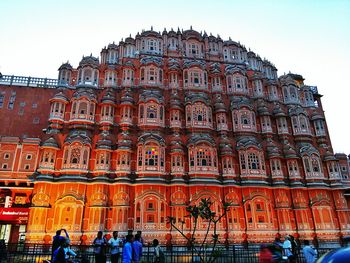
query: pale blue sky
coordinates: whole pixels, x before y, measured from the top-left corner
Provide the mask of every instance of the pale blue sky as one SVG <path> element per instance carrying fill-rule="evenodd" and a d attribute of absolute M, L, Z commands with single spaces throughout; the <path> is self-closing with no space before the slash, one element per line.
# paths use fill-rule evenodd
<path fill-rule="evenodd" d="M 130 34 L 134 36 L 137 32 L 152 27 L 158 31 L 178 27 L 188 29 L 191 24 L 196 31 L 204 30 L 208 33 L 218 34 L 224 39 L 232 38 L 274 63 L 278 69 L 279 75 L 289 71 L 303 75 L 306 84 L 317 85 L 320 93 L 324 95 L 323 104 L 332 140 L 333 147 L 336 152 L 350 153 L 350 142 L 349 137 L 350 123 L 348 115 L 349 109 L 350 88 L 347 76 L 350 69 L 348 62 L 350 58 L 350 0 L 286 1 L 218 1 L 193 0 L 161 1 L 113 1 L 31 0 L 0 0 L 0 70 L 3 74 L 57 78 L 57 70 L 61 63 L 69 60 L 75 68 L 83 55 L 93 54 L 98 57 L 102 48 L 113 41 L 118 42 Z"/>

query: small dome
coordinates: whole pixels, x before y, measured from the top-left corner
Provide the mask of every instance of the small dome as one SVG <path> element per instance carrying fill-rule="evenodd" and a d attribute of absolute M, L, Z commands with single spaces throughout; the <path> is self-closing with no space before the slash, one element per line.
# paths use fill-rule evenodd
<path fill-rule="evenodd" d="M 277 117 L 280 117 L 287 116 L 285 112 L 284 112 L 279 104 L 276 104 L 275 108 L 273 110 L 273 115 Z"/>
<path fill-rule="evenodd" d="M 67 63 L 64 63 L 60 66 L 58 70 L 60 71 L 61 70 L 72 70 L 73 68 L 69 62 L 65 62 Z"/>
<path fill-rule="evenodd" d="M 59 146 L 55 139 L 52 137 L 48 138 L 47 140 L 42 143 L 42 147 L 45 148 L 53 148 L 57 150 L 59 150 Z"/>
<path fill-rule="evenodd" d="M 257 111 L 260 116 L 264 116 L 271 115 L 271 113 L 270 113 L 268 108 L 265 104 L 264 102 L 260 101 L 259 102 L 257 107 Z"/>
<path fill-rule="evenodd" d="M 126 38 L 124 42 L 126 44 L 136 45 L 135 44 L 135 39 L 134 39 L 130 36 Z"/>
<path fill-rule="evenodd" d="M 131 150 L 132 142 L 130 138 L 129 133 L 126 131 L 122 131 L 118 136 L 118 150 Z"/>
<path fill-rule="evenodd" d="M 89 99 L 91 101 L 97 101 L 97 97 L 93 89 L 85 88 L 79 88 L 74 92 L 73 97 L 75 99 L 81 99 L 79 98 L 85 97 Z"/>
<path fill-rule="evenodd" d="M 141 36 L 148 37 L 152 37 L 152 36 L 154 37 L 161 38 L 161 37 L 160 33 L 153 30 L 153 27 L 151 27 L 151 30 L 143 31 L 141 34 Z"/>
<path fill-rule="evenodd" d="M 70 100 L 68 98 L 61 90 L 59 93 L 55 94 L 55 96 L 49 100 L 51 101 L 49 102 L 54 101 L 62 101 L 66 103 Z"/>
<path fill-rule="evenodd" d="M 134 104 L 134 100 L 132 96 L 132 94 L 129 88 L 126 88 L 123 93 L 122 97 L 121 98 L 121 105 L 132 105 Z"/>
<path fill-rule="evenodd" d="M 269 140 L 267 144 L 267 154 L 268 158 L 277 157 L 282 157 L 282 155 L 279 149 L 274 142 L 270 139 Z"/>
<path fill-rule="evenodd" d="M 104 95 L 101 100 L 101 103 L 107 103 L 114 104 L 115 102 L 115 97 L 112 89 L 107 89 L 106 93 Z"/>
<path fill-rule="evenodd" d="M 96 143 L 96 149 L 103 149 L 110 150 L 112 147 L 113 141 L 112 143 L 111 137 L 108 131 L 104 131 L 98 135 L 98 141 Z"/>
<path fill-rule="evenodd" d="M 168 37 L 176 37 L 177 39 L 177 34 L 176 33 L 173 29 L 172 27 L 171 29 L 168 33 L 168 35 L 167 33 Z"/>
<path fill-rule="evenodd" d="M 283 151 L 285 158 L 296 158 L 298 157 L 295 149 L 290 145 L 288 141 L 287 141 L 283 147 Z"/>
<path fill-rule="evenodd" d="M 182 111 L 182 104 L 179 96 L 178 95 L 177 91 L 173 91 L 175 92 L 172 92 L 170 99 L 170 109 L 181 109 Z"/>
<path fill-rule="evenodd" d="M 89 66 L 96 67 L 96 69 L 99 65 L 99 59 L 91 55 L 89 56 L 83 56 L 83 57 L 79 64 L 79 67 Z"/>
<path fill-rule="evenodd" d="M 214 105 L 215 109 L 215 112 L 226 112 L 227 110 L 225 105 L 223 101 L 222 102 L 222 98 L 221 94 L 217 94 L 215 97 L 215 101 Z"/>
<path fill-rule="evenodd" d="M 118 49 L 118 46 L 113 42 L 114 43 L 109 44 L 107 48 L 110 49 Z"/>

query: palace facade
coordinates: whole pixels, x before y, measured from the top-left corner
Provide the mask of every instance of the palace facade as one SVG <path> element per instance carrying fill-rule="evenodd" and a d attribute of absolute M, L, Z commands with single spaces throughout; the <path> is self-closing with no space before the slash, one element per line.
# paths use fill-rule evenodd
<path fill-rule="evenodd" d="M 0 218 L 2 235 L 14 242 L 23 234 L 29 242 L 48 242 L 57 229 L 66 228 L 73 242 L 91 242 L 99 229 L 109 233 L 115 230 L 125 233 L 129 230 L 141 230 L 147 242 L 157 237 L 161 242 L 182 243 L 182 237 L 167 224 L 167 216 L 175 217 L 177 226 L 187 233 L 193 228 L 193 223 L 186 215 L 186 205 L 197 204 L 203 198 L 210 198 L 214 203 L 212 208 L 220 214 L 223 202 L 230 202 L 228 214 L 219 223 L 219 237 L 232 243 L 270 241 L 277 235 L 293 234 L 297 237 L 330 241 L 338 240 L 340 236 L 350 234 L 350 191 L 349 162 L 346 155 L 333 153 L 318 87 L 306 85 L 302 76 L 290 73 L 278 77 L 276 67 L 239 43 L 191 30 L 156 32 L 152 29 L 103 48 L 99 57 L 84 56 L 76 69 L 67 62 L 60 66 L 57 80 L 3 76 L 0 80 L 0 174 L 2 210 L 11 213 L 29 212 L 29 217 Z M 199 238 L 205 234 L 207 222 L 199 222 L 197 234 Z"/>

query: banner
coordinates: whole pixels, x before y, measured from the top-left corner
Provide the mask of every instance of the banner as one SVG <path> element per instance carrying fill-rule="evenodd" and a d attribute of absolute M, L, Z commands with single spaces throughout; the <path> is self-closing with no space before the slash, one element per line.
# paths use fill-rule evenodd
<path fill-rule="evenodd" d="M 11 223 L 21 224 L 25 224 L 28 222 L 29 212 L 29 208 L 0 208 L 0 221 L 3 221 Z"/>

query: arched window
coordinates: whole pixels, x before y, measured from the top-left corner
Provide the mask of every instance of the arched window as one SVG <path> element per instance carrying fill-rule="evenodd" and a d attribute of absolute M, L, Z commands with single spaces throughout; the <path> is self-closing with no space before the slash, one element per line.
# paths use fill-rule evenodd
<path fill-rule="evenodd" d="M 44 149 L 43 153 L 42 154 L 40 162 L 39 169 L 54 169 L 55 159 L 56 155 L 56 151 L 51 149 Z"/>
<path fill-rule="evenodd" d="M 126 68 L 124 69 L 123 70 L 123 86 L 129 86 L 133 84 L 134 80 L 134 70 Z"/>
<path fill-rule="evenodd" d="M 138 168 L 137 168 L 139 172 L 164 172 L 165 170 L 165 160 L 164 147 L 163 147 L 158 144 L 153 142 L 150 142 L 143 145 L 142 144 L 138 146 Z"/>
<path fill-rule="evenodd" d="M 265 163 L 264 159 L 263 152 L 255 150 L 256 149 L 250 149 L 246 150 L 240 151 L 239 155 L 240 159 L 240 165 L 241 175 L 248 175 L 265 176 L 266 174 L 265 167 Z"/>
<path fill-rule="evenodd" d="M 204 144 L 189 147 L 189 168 L 190 172 L 205 172 L 209 171 L 216 172 L 218 171 L 217 166 L 217 153 L 215 148 L 209 146 Z"/>
<path fill-rule="evenodd" d="M 276 178 L 276 177 L 280 177 L 282 176 L 283 178 L 281 162 L 280 159 L 273 158 L 275 159 L 271 159 L 270 162 L 271 172 L 272 176 Z"/>
<path fill-rule="evenodd" d="M 247 201 L 244 206 L 246 218 L 247 226 L 248 229 L 267 229 L 271 227 L 272 223 L 272 210 L 271 206 L 268 201 L 264 198 L 260 197 L 257 197 L 252 200 Z"/>
<path fill-rule="evenodd" d="M 287 164 L 289 176 L 291 178 L 299 178 L 300 176 L 298 162 L 295 160 L 287 160 Z"/>
<path fill-rule="evenodd" d="M 164 126 L 164 109 L 163 105 L 159 105 L 158 103 L 151 101 L 148 102 L 144 104 L 143 103 L 139 105 L 139 125 L 147 125 L 158 126 L 156 125 Z"/>
<path fill-rule="evenodd" d="M 222 157 L 222 170 L 224 175 L 234 175 L 235 173 L 233 163 L 233 158 L 230 156 L 224 156 L 226 157 Z"/>
<path fill-rule="evenodd" d="M 295 86 L 291 85 L 287 86 L 284 86 L 282 90 L 283 90 L 283 95 L 285 104 L 286 103 L 297 103 L 301 102 L 299 100 L 298 90 Z"/>
<path fill-rule="evenodd" d="M 105 78 L 104 85 L 107 86 L 112 86 L 116 85 L 116 73 L 112 71 L 109 70 L 105 72 Z"/>
<path fill-rule="evenodd" d="M 270 116 L 263 116 L 259 119 L 261 119 L 261 132 L 264 133 L 272 132 L 272 128 Z"/>
<path fill-rule="evenodd" d="M 253 84 L 254 90 L 254 95 L 257 97 L 262 97 L 264 95 L 263 90 L 263 85 L 261 80 L 254 80 Z"/>
<path fill-rule="evenodd" d="M 247 78 L 239 73 L 234 73 L 236 74 L 231 74 L 227 75 L 226 79 L 227 83 L 227 93 L 230 94 L 248 94 L 248 91 Z"/>
<path fill-rule="evenodd" d="M 315 154 L 311 154 L 310 156 L 308 155 L 303 156 L 304 170 L 305 170 L 306 178 L 324 177 L 324 176 L 321 169 L 321 162 L 319 156 Z"/>
<path fill-rule="evenodd" d="M 216 122 L 217 130 L 219 131 L 223 131 L 228 130 L 227 120 L 226 113 L 224 112 L 220 112 L 222 113 L 217 113 L 216 116 Z"/>
<path fill-rule="evenodd" d="M 97 170 L 109 170 L 110 166 L 110 156 L 111 156 L 110 152 L 106 151 L 98 151 L 97 154 L 95 168 Z"/>
<path fill-rule="evenodd" d="M 183 155 L 179 154 L 173 154 L 171 157 L 171 173 L 174 174 L 182 174 L 184 171 L 184 166 Z"/>
<path fill-rule="evenodd" d="M 315 120 L 314 123 L 314 127 L 316 135 L 317 136 L 324 136 L 326 135 L 326 131 L 325 127 L 324 120 L 320 119 L 319 120 Z"/>
<path fill-rule="evenodd" d="M 162 69 L 159 68 L 152 65 L 144 67 L 143 68 L 142 66 L 140 74 L 141 84 L 150 84 L 148 85 L 158 84 L 156 85 L 162 84 L 163 76 L 163 74 Z"/>
<path fill-rule="evenodd" d="M 184 87 L 186 88 L 205 89 L 207 88 L 207 73 L 203 70 L 199 68 L 193 67 L 195 68 L 185 69 L 184 72 Z"/>
<path fill-rule="evenodd" d="M 286 117 L 278 117 L 276 121 L 277 121 L 277 130 L 279 134 L 287 134 L 289 133 L 288 126 L 287 122 Z"/>
<path fill-rule="evenodd" d="M 210 107 L 205 104 L 201 102 L 197 102 L 192 105 L 187 105 L 186 108 L 186 126 L 189 127 L 201 127 L 212 128 L 212 111 Z"/>
<path fill-rule="evenodd" d="M 235 132 L 242 131 L 247 131 L 256 132 L 256 125 L 255 114 L 254 112 L 247 109 L 241 109 L 239 110 L 233 110 L 232 114 L 233 116 L 233 128 Z"/>
<path fill-rule="evenodd" d="M 303 114 L 298 114 L 300 115 L 292 116 L 291 121 L 292 119 L 293 133 L 294 135 L 307 134 L 311 134 L 309 122 L 308 118 Z"/>
<path fill-rule="evenodd" d="M 64 151 L 63 169 L 71 169 L 86 170 L 88 167 L 89 155 L 90 147 L 85 145 L 81 145 L 80 143 L 73 143 L 73 144 L 65 146 Z"/>

